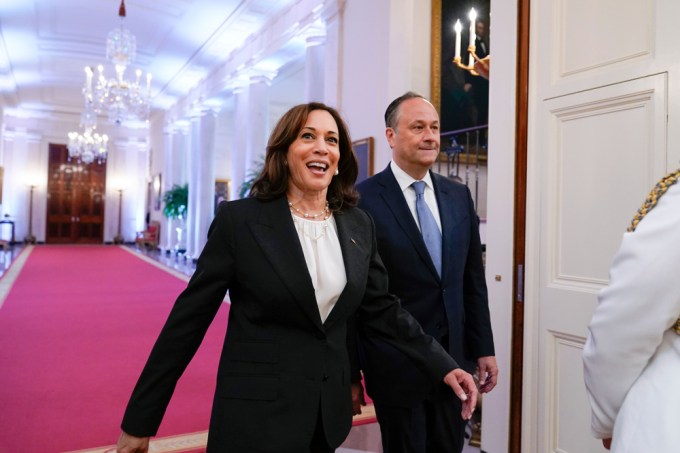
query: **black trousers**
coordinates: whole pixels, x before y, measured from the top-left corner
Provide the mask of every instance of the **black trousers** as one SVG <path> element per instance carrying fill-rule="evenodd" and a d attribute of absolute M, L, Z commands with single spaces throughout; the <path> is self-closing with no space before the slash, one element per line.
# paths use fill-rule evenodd
<path fill-rule="evenodd" d="M 378 422 L 379 422 L 384 453 L 459 453 L 463 450 L 465 427 L 467 422 L 461 418 L 461 402 L 447 385 L 440 383 L 422 404 L 409 408 L 384 405 L 374 402 Z"/>

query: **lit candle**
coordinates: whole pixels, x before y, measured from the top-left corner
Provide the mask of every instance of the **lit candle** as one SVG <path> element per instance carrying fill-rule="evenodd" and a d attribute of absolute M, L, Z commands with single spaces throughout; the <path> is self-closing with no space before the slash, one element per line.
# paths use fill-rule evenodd
<path fill-rule="evenodd" d="M 477 14 L 474 8 L 471 8 L 469 15 L 470 22 L 469 35 L 469 46 L 475 47 L 476 35 L 476 22 Z M 473 66 L 475 62 L 471 52 L 470 54 L 469 59 L 469 66 Z"/>
<path fill-rule="evenodd" d="M 103 65 L 98 65 L 97 70 L 98 68 L 98 86 L 101 87 L 105 86 L 106 84 L 106 82 L 103 71 L 104 70 Z"/>
<path fill-rule="evenodd" d="M 461 36 L 462 26 L 460 20 L 457 20 L 454 26 L 455 34 L 455 54 L 454 59 L 456 59 L 460 60 L 461 56 Z"/>
<path fill-rule="evenodd" d="M 89 67 L 85 67 L 86 79 L 86 95 L 91 98 L 92 88 L 92 75 L 93 77 L 92 69 Z"/>

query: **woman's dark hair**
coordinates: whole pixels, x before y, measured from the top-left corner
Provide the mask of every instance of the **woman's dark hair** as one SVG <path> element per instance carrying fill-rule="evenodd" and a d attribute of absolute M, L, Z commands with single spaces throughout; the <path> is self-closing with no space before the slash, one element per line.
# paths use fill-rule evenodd
<path fill-rule="evenodd" d="M 358 202 L 358 193 L 354 186 L 358 173 L 358 161 L 353 149 L 348 128 L 338 111 L 322 103 L 312 102 L 293 107 L 283 115 L 274 128 L 268 140 L 264 165 L 262 170 L 253 183 L 250 196 L 265 200 L 275 199 L 285 194 L 288 188 L 289 178 L 289 169 L 286 161 L 289 147 L 297 138 L 312 111 L 321 110 L 328 112 L 334 119 L 338 127 L 340 155 L 338 165 L 339 174 L 333 177 L 327 191 L 327 200 L 331 210 L 338 211 L 345 207 L 355 207 Z"/>

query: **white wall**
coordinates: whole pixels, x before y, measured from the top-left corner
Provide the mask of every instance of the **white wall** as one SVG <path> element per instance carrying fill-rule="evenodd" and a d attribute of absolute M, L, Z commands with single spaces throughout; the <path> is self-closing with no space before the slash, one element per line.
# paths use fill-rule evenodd
<path fill-rule="evenodd" d="M 349 125 L 354 140 L 374 136 L 376 148 L 374 166 L 376 172 L 383 169 L 392 156 L 384 136 L 384 111 L 391 100 L 411 89 L 429 97 L 431 21 L 431 2 L 414 0 L 347 0 L 344 16 L 340 108 Z M 489 453 L 507 452 L 509 433 L 510 352 L 512 328 L 512 288 L 514 177 L 516 35 L 517 2 L 492 1 L 494 53 L 494 71 L 490 86 L 490 112 L 487 214 L 485 233 L 487 246 L 486 272 L 497 357 L 500 370 L 500 380 L 496 389 L 484 397 L 482 448 Z"/>
<path fill-rule="evenodd" d="M 391 151 L 385 139 L 384 113 L 387 106 L 393 99 L 410 90 L 419 92 L 427 97 L 430 93 L 429 79 L 430 75 L 430 16 L 431 2 L 427 0 L 347 0 L 343 18 L 341 84 L 338 106 L 348 123 L 353 141 L 371 136 L 375 138 L 374 172 L 382 171 L 391 158 Z"/>
<path fill-rule="evenodd" d="M 486 276 L 497 360 L 500 372 L 497 388 L 489 394 L 484 396 L 483 410 L 482 449 L 489 453 L 502 453 L 508 450 L 510 415 L 510 389 L 513 287 L 514 194 L 516 78 L 517 51 L 516 47 L 517 25 L 517 1 L 491 0 L 491 14 L 494 19 L 490 33 L 493 43 L 493 66 L 490 82 L 488 184 L 487 188 L 486 259 Z"/>
<path fill-rule="evenodd" d="M 33 202 L 33 233 L 39 242 L 44 242 L 46 231 L 48 164 L 49 143 L 66 144 L 68 132 L 79 129 L 79 115 L 71 114 L 48 115 L 34 112 L 21 117 L 5 114 L 1 141 L 3 152 L 0 164 L 6 169 L 3 184 L 3 203 L 0 209 L 1 214 L 9 213 L 15 221 L 15 235 L 17 240 L 22 241 L 28 232 L 29 178 L 37 182 Z M 126 241 L 134 240 L 135 232 L 141 229 L 144 217 L 147 130 L 141 129 L 130 130 L 106 124 L 102 118 L 97 131 L 110 135 L 109 157 L 107 167 L 107 183 L 104 220 L 104 242 L 110 242 L 117 233 L 118 205 L 118 193 L 113 186 L 116 181 L 125 180 L 126 192 L 124 196 L 122 232 Z"/>

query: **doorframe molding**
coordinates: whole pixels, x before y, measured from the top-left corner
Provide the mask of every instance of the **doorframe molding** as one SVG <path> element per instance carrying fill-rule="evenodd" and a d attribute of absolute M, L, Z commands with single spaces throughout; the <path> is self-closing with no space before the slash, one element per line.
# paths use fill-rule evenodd
<path fill-rule="evenodd" d="M 517 35 L 516 106 L 515 135 L 515 192 L 514 215 L 513 293 L 511 362 L 510 391 L 510 419 L 508 452 L 521 453 L 522 449 L 523 380 L 524 350 L 524 289 L 526 233 L 527 163 L 529 104 L 529 60 L 530 38 L 530 0 L 518 0 Z"/>

